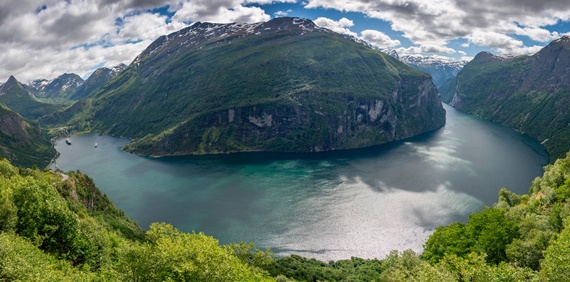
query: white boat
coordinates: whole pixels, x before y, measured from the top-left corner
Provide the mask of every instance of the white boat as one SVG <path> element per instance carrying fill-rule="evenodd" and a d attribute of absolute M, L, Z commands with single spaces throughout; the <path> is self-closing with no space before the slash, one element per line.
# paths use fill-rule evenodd
<path fill-rule="evenodd" d="M 68 138 L 66 138 L 65 142 L 69 145 L 71 145 L 71 140 Z"/>
<path fill-rule="evenodd" d="M 97 148 L 98 144 L 96 143 L 95 142 L 94 147 Z"/>

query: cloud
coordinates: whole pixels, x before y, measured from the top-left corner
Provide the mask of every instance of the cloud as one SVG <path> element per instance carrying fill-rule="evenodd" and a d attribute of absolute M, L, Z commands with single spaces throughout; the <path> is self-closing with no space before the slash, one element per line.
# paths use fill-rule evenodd
<path fill-rule="evenodd" d="M 392 29 L 400 32 L 414 44 L 425 46 L 443 46 L 451 40 L 459 38 L 473 38 L 472 43 L 506 52 L 510 50 L 517 52 L 535 50 L 521 46 L 516 46 L 514 41 L 508 40 L 502 43 L 512 46 L 498 46 L 496 41 L 478 40 L 476 33 L 489 32 L 506 36 L 514 34 L 527 37 L 537 42 L 546 42 L 556 38 L 561 35 L 541 28 L 547 25 L 555 24 L 558 20 L 566 21 L 570 19 L 570 6 L 566 0 L 550 0 L 546 1 L 524 0 L 483 0 L 479 1 L 465 0 L 410 0 L 406 1 L 390 0 L 371 1 L 367 0 L 307 0 L 305 8 L 317 8 L 334 9 L 345 12 L 360 12 L 369 17 L 376 18 L 390 22 Z M 493 43 L 495 47 L 487 46 L 485 42 Z"/>
<path fill-rule="evenodd" d="M 289 9 L 285 11 L 278 11 L 273 14 L 277 17 L 285 17 L 289 15 L 292 11 L 293 10 Z"/>
<path fill-rule="evenodd" d="M 392 48 L 400 45 L 401 44 L 399 40 L 394 40 L 385 34 L 379 31 L 375 30 L 363 30 L 361 33 L 361 39 L 362 39 L 368 42 L 377 47 L 382 48 Z"/>
<path fill-rule="evenodd" d="M 183 28 L 196 21 L 229 22 L 253 22 L 266 21 L 271 18 L 261 8 L 247 5 L 254 4 L 267 4 L 281 2 L 294 3 L 292 0 L 136 0 L 2 0 L 0 4 L 0 60 L 2 64 L 0 71 L 0 81 L 5 81 L 10 75 L 14 75 L 23 82 L 39 78 L 53 78 L 65 72 L 73 72 L 83 75 L 102 63 L 106 66 L 112 66 L 121 63 L 129 63 L 154 40 L 161 35 L 167 34 Z M 170 18 L 148 9 L 167 7 L 174 16 Z"/>
<path fill-rule="evenodd" d="M 257 4 L 264 5 L 279 3 L 295 3 L 298 1 L 296 0 L 246 0 L 245 3 Z"/>
<path fill-rule="evenodd" d="M 413 46 L 405 48 L 403 47 L 396 49 L 398 53 L 405 54 L 427 53 L 436 54 L 453 54 L 457 52 L 455 49 L 444 46 L 429 44 L 425 44 L 423 45 L 417 46 Z"/>
<path fill-rule="evenodd" d="M 250 7 L 242 6 L 243 1 L 239 0 L 193 0 L 189 2 L 184 2 L 181 8 L 177 10 L 173 18 L 173 20 L 184 22 L 189 22 L 202 21 L 222 23 L 239 22 L 258 22 L 270 20 L 270 16 L 266 14 L 264 10 L 258 7 Z"/>
<path fill-rule="evenodd" d="M 144 40 L 154 40 L 160 36 L 166 34 L 179 30 L 185 27 L 186 25 L 177 21 L 169 22 L 167 16 L 156 14 L 144 13 L 142 14 L 126 16 L 123 20 L 116 37 L 112 39 L 115 40 L 119 43 L 123 43 L 126 41 L 130 42 Z"/>
<path fill-rule="evenodd" d="M 350 31 L 349 27 L 355 26 L 352 20 L 345 18 L 341 18 L 340 20 L 336 21 L 333 20 L 325 17 L 319 17 L 313 21 L 317 26 L 329 29 L 333 31 L 338 33 L 350 35 L 356 37 L 358 37 L 356 33 Z"/>

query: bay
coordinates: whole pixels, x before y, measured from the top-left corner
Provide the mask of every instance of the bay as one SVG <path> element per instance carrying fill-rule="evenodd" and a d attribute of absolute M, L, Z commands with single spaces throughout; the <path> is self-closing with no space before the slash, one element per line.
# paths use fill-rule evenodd
<path fill-rule="evenodd" d="M 93 178 L 96 184 L 121 209 L 145 229 L 153 222 L 167 222 L 184 231 L 197 231 L 216 237 L 223 244 L 243 241 L 255 243 L 258 248 L 270 248 L 278 255 L 298 254 L 323 260 L 347 259 L 353 256 L 367 258 L 382 258 L 392 250 L 410 249 L 420 251 L 427 238 L 437 226 L 466 220 L 470 214 L 494 203 L 502 186 L 517 193 L 526 193 L 533 179 L 542 174 L 542 167 L 548 163 L 548 155 L 539 142 L 505 127 L 457 111 L 446 105 L 447 122 L 444 128 L 411 139 L 371 148 L 312 154 L 248 153 L 221 155 L 149 158 L 126 153 L 120 150 L 129 140 L 94 134 L 71 136 L 72 146 L 59 139 L 55 147 L 61 154 L 55 165 L 61 170 L 79 170 Z"/>

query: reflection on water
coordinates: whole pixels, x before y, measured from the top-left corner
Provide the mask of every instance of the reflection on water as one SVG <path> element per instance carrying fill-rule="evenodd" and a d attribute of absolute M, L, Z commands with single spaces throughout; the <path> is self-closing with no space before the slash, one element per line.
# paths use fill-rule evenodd
<path fill-rule="evenodd" d="M 444 128 L 409 140 L 372 148 L 315 154 L 297 154 L 255 153 L 208 156 L 175 157 L 156 159 L 145 158 L 121 152 L 119 148 L 128 141 L 94 134 L 72 137 L 73 146 L 61 141 L 55 147 L 62 154 L 56 164 L 63 170 L 80 170 L 90 175 L 99 187 L 122 209 L 145 228 L 152 222 L 166 221 L 185 231 L 202 231 L 217 238 L 223 243 L 243 241 L 254 242 L 261 248 L 269 247 L 281 255 L 293 253 L 325 260 L 358 257 L 382 257 L 394 249 L 402 250 L 410 248 L 419 251 L 426 239 L 436 226 L 464 220 L 473 212 L 493 203 L 500 188 L 506 187 L 518 193 L 525 193 L 533 178 L 541 174 L 541 168 L 548 160 L 545 152 L 538 142 L 501 126 L 466 115 L 447 107 L 447 124 Z"/>

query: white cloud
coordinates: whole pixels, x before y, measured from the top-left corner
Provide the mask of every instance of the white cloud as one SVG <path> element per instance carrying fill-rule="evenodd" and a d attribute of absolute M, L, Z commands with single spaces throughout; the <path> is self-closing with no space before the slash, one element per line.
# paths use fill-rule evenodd
<path fill-rule="evenodd" d="M 551 32 L 541 27 L 554 24 L 559 20 L 566 21 L 570 18 L 570 7 L 567 0 L 550 0 L 546 1 L 524 0 L 483 0 L 479 1 L 463 0 L 406 0 L 380 0 L 376 1 L 362 0 L 307 0 L 305 8 L 317 8 L 334 9 L 345 12 L 359 12 L 371 17 L 380 19 L 390 22 L 392 29 L 400 32 L 414 44 L 425 46 L 443 46 L 451 40 L 462 38 L 473 38 L 472 43 L 477 44 L 494 43 L 493 47 L 485 45 L 480 46 L 495 48 L 502 51 L 512 50 L 519 52 L 524 50 L 531 51 L 534 47 L 517 46 L 515 41 L 506 40 L 500 48 L 495 40 L 479 40 L 477 33 L 487 32 L 505 35 L 514 34 L 527 37 L 538 42 L 547 42 L 560 36 L 557 32 Z"/>
<path fill-rule="evenodd" d="M 455 49 L 444 46 L 429 44 L 426 44 L 418 46 L 413 46 L 405 48 L 404 47 L 398 48 L 395 50 L 400 54 L 415 54 L 419 53 L 434 54 L 453 54 L 457 52 Z"/>
<path fill-rule="evenodd" d="M 352 20 L 345 18 L 341 18 L 340 20 L 336 21 L 333 20 L 325 17 L 319 17 L 313 21 L 317 26 L 329 29 L 333 31 L 338 33 L 350 35 L 356 37 L 357 37 L 357 34 L 351 31 L 350 31 L 349 27 L 355 26 Z"/>
<path fill-rule="evenodd" d="M 170 33 L 184 28 L 186 25 L 177 21 L 167 23 L 167 17 L 162 15 L 156 14 L 145 13 L 141 14 L 128 16 L 123 19 L 123 25 L 120 29 L 115 39 L 121 41 L 126 41 L 153 40 L 162 35 Z"/>
<path fill-rule="evenodd" d="M 296 0 L 246 0 L 245 3 L 251 3 L 265 5 L 277 3 L 295 3 L 298 1 Z"/>
<path fill-rule="evenodd" d="M 278 11 L 273 14 L 277 17 L 284 17 L 290 15 L 288 14 L 292 12 L 292 11 L 293 10 L 289 9 L 285 11 Z"/>
<path fill-rule="evenodd" d="M 400 45 L 401 44 L 399 40 L 394 40 L 392 39 L 387 35 L 379 31 L 375 30 L 363 30 L 361 33 L 361 39 L 362 39 L 380 48 L 392 48 Z"/>
<path fill-rule="evenodd" d="M 219 23 L 242 22 L 258 22 L 270 20 L 270 16 L 266 14 L 264 10 L 258 7 L 248 7 L 242 6 L 243 0 L 193 0 L 189 2 L 184 2 L 181 8 L 177 11 L 173 17 L 174 21 L 189 22 L 202 21 Z"/>
<path fill-rule="evenodd" d="M 102 63 L 108 66 L 124 63 L 128 64 L 155 39 L 160 36 L 186 27 L 189 23 L 197 21 L 228 22 L 253 22 L 266 21 L 271 18 L 261 8 L 247 5 L 253 3 L 261 4 L 295 2 L 294 0 L 147 0 L 23 0 L 2 0 L 0 4 L 0 60 L 2 64 L 0 71 L 0 81 L 5 81 L 10 75 L 14 75 L 23 82 L 38 78 L 53 78 L 65 72 L 73 72 L 83 75 Z M 175 16 L 169 20 L 163 15 L 149 12 L 148 8 L 167 7 Z"/>

